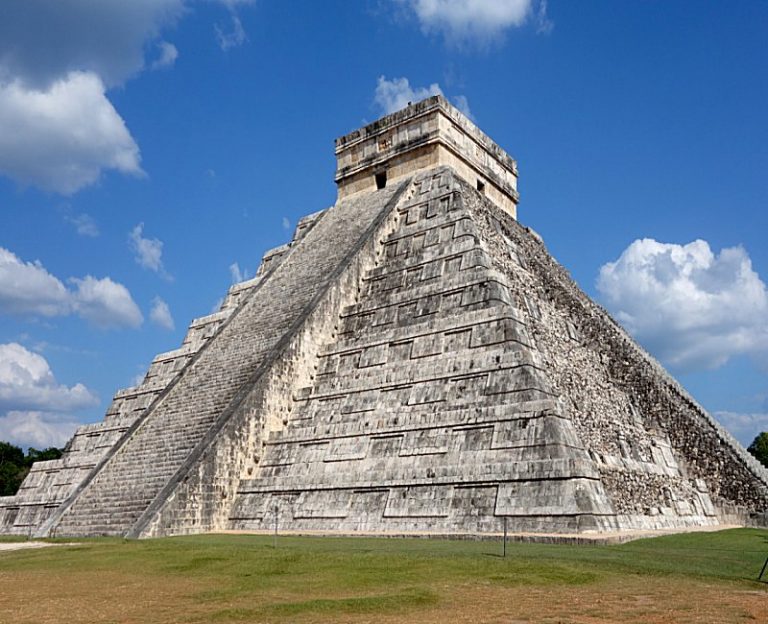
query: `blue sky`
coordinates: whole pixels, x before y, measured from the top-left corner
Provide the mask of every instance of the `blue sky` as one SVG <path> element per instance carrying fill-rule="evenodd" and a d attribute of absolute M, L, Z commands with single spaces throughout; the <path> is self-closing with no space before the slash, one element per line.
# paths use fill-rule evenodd
<path fill-rule="evenodd" d="M 211 312 L 234 279 L 252 276 L 264 251 L 286 241 L 300 216 L 332 205 L 335 199 L 333 139 L 404 104 L 440 90 L 519 161 L 522 221 L 541 233 L 551 251 L 588 293 L 608 308 L 677 378 L 745 444 L 768 425 L 768 273 L 766 172 L 768 168 L 768 5 L 764 2 L 567 2 L 532 0 L 372 0 L 359 2 L 248 0 L 4 0 L 0 13 L 0 438 L 35 447 L 63 443 L 78 423 L 100 420 L 115 390 L 132 384 L 158 352 L 178 347 L 191 319 Z"/>

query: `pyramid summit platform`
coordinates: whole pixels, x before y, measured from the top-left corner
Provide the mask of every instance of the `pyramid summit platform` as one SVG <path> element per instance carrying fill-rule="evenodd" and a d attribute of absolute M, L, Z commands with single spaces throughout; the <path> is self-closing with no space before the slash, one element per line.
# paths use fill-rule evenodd
<path fill-rule="evenodd" d="M 227 530 L 264 531 L 274 527 L 301 533 L 478 535 L 499 533 L 505 523 L 512 532 L 574 534 L 677 529 L 725 524 L 768 525 L 768 473 L 699 404 L 599 306 L 590 300 L 547 251 L 540 237 L 517 221 L 517 165 L 513 159 L 441 96 L 431 97 L 336 140 L 338 202 L 301 220 L 290 243 L 266 253 L 255 278 L 232 287 L 218 312 L 193 321 L 181 348 L 156 356 L 141 385 L 117 392 L 103 422 L 80 427 L 60 460 L 36 463 L 16 496 L 0 498 L 0 532 L 44 536 L 115 535 L 145 537 Z"/>

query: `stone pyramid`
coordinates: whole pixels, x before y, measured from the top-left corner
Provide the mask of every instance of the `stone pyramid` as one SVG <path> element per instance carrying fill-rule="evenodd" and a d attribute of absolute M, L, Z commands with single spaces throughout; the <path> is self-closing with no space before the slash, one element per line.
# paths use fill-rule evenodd
<path fill-rule="evenodd" d="M 549 255 L 540 237 L 517 221 L 517 163 L 442 97 L 436 95 L 336 140 L 338 203 L 301 220 L 291 243 L 266 253 L 256 278 L 232 287 L 219 312 L 193 321 L 181 349 L 157 356 L 140 386 L 118 392 L 103 422 L 79 428 L 61 460 L 36 463 L 17 496 L 0 498 L 0 532 L 43 535 L 119 535 L 145 537 L 230 529 L 341 533 L 477 535 L 502 531 L 572 533 L 681 528 L 722 523 L 768 524 L 768 473 L 590 298 Z"/>

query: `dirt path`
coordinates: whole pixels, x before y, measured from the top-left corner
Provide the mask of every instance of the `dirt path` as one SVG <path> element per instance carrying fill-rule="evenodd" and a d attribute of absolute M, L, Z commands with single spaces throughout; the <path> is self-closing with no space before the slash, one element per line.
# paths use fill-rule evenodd
<path fill-rule="evenodd" d="M 22 541 L 18 542 L 0 542 L 0 552 L 9 551 L 14 551 L 28 549 L 41 548 L 55 546 L 73 545 L 74 544 L 53 543 L 38 541 Z"/>

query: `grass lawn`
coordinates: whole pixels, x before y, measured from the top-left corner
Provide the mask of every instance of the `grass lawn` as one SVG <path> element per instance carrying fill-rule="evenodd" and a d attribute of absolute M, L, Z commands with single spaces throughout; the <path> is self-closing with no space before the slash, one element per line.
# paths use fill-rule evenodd
<path fill-rule="evenodd" d="M 768 584 L 755 581 L 768 554 L 768 530 L 739 529 L 712 533 L 694 533 L 641 540 L 618 546 L 573 546 L 509 543 L 506 558 L 501 558 L 501 544 L 489 542 L 405 539 L 279 537 L 276 549 L 270 536 L 212 535 L 139 541 L 104 539 L 83 540 L 79 545 L 0 553 L 0 623 L 163 623 L 232 622 L 607 622 L 768 622 Z"/>

